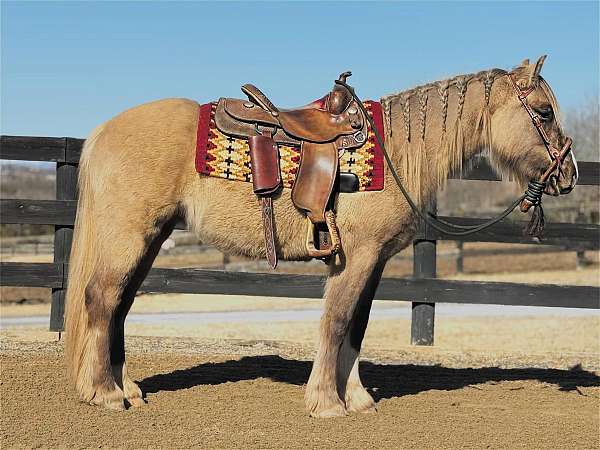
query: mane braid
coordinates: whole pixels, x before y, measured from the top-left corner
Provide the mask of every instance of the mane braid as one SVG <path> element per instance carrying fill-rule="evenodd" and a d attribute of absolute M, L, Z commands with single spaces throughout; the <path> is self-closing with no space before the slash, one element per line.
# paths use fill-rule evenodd
<path fill-rule="evenodd" d="M 402 109 L 404 124 L 406 141 L 410 143 L 410 99 L 411 93 L 407 92 L 400 96 L 400 102 L 401 100 Z"/>
<path fill-rule="evenodd" d="M 454 167 L 458 171 L 462 171 L 464 140 L 464 136 L 462 122 L 462 117 L 468 84 L 471 78 L 469 75 L 461 75 L 454 78 L 454 83 L 457 90 L 457 114 L 454 126 L 454 133 L 453 138 L 448 143 L 449 145 L 448 150 L 450 167 Z"/>
<path fill-rule="evenodd" d="M 411 92 L 409 91 L 399 96 L 402 113 L 404 127 L 405 143 L 404 151 L 401 151 L 400 159 L 402 174 L 404 179 L 407 180 L 410 178 L 410 170 L 409 168 L 410 164 L 409 160 L 410 155 L 408 149 L 410 145 L 411 139 L 410 112 L 410 106 Z"/>
<path fill-rule="evenodd" d="M 489 154 L 492 140 L 491 137 L 491 119 L 489 107 L 489 102 L 493 83 L 495 79 L 496 71 L 493 69 L 479 73 L 477 78 L 482 82 L 484 89 L 484 105 L 480 112 L 477 122 L 477 128 L 480 132 L 480 144 L 482 147 L 484 153 Z"/>
<path fill-rule="evenodd" d="M 386 99 L 381 102 L 383 107 L 384 113 L 387 118 L 387 135 L 391 138 L 393 135 L 392 120 L 391 99 Z"/>
<path fill-rule="evenodd" d="M 414 160 L 411 175 L 415 179 L 417 184 L 416 195 L 416 200 L 420 202 L 421 198 L 422 184 L 423 180 L 422 173 L 423 165 L 426 158 L 426 146 L 425 139 L 427 115 L 428 91 L 431 85 L 425 85 L 418 89 L 417 90 L 417 95 L 419 106 L 420 134 L 420 138 L 417 151 Z"/>
<path fill-rule="evenodd" d="M 447 118 L 449 95 L 449 86 L 450 84 L 448 80 L 444 80 L 435 83 L 440 102 L 442 119 L 442 132 L 440 136 L 439 146 L 441 149 L 446 148 L 447 134 L 446 135 L 447 127 L 447 123 L 446 125 Z M 440 151 L 442 152 L 437 152 L 437 158 L 434 158 L 437 172 L 437 182 L 441 184 L 447 176 L 444 172 L 445 168 L 449 167 L 450 163 L 450 152 Z"/>
<path fill-rule="evenodd" d="M 426 114 L 428 98 L 428 90 L 429 86 L 426 85 L 418 89 L 417 91 L 420 110 L 419 119 L 420 117 L 420 137 L 423 142 L 425 138 L 426 122 Z"/>
<path fill-rule="evenodd" d="M 440 98 L 441 107 L 442 111 L 442 132 L 445 133 L 446 131 L 446 124 L 448 105 L 448 100 L 449 80 L 442 80 L 444 81 L 436 82 L 437 92 Z"/>

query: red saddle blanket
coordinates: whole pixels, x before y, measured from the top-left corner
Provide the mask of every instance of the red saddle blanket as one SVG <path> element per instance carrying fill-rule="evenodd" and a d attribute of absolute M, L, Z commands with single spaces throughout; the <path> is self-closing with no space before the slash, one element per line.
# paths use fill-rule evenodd
<path fill-rule="evenodd" d="M 252 182 L 250 152 L 247 140 L 228 136 L 219 131 L 216 127 L 214 117 L 217 102 L 212 102 L 200 106 L 199 122 L 197 132 L 196 157 L 196 169 L 198 173 L 221 178 L 248 182 Z M 359 178 L 359 191 L 371 191 L 382 190 L 384 186 L 384 173 L 383 168 L 384 160 L 382 150 L 376 140 L 373 130 L 369 127 L 367 140 L 360 148 L 343 151 L 340 155 L 339 167 L 340 171 L 354 174 Z M 280 165 L 283 188 L 292 188 L 300 160 L 300 148 L 295 146 L 279 145 Z M 382 110 L 380 103 L 373 101 L 365 101 L 364 105 L 371 116 L 381 136 L 384 137 Z"/>

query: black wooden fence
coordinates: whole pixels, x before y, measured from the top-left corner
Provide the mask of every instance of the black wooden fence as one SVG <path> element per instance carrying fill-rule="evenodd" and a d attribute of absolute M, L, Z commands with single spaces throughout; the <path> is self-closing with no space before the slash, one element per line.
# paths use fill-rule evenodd
<path fill-rule="evenodd" d="M 55 225 L 54 263 L 1 263 L 0 268 L 0 285 L 52 288 L 51 331 L 62 331 L 63 325 L 64 303 L 68 262 L 77 205 L 76 194 L 77 167 L 83 143 L 83 139 L 65 138 L 3 136 L 0 139 L 0 160 L 50 161 L 56 163 L 56 200 L 0 199 L 0 222 L 4 224 L 34 224 Z M 414 274 L 412 278 L 383 278 L 375 298 L 382 300 L 412 300 L 412 344 L 433 345 L 435 303 L 460 303 L 542 306 L 550 307 L 600 308 L 600 289 L 596 287 L 462 281 L 436 279 L 436 240 L 458 240 L 423 225 L 414 243 Z M 147 292 L 195 293 L 241 295 L 275 296 L 293 298 L 317 298 L 322 297 L 324 278 L 319 276 L 233 272 L 195 269 L 164 269 L 156 268 L 151 270 L 142 287 Z M 484 231 L 457 239 L 463 241 L 472 241 L 566 246 L 574 250 L 596 250 L 600 248 L 600 226 L 594 224 L 548 223 L 543 243 L 522 235 L 523 222 L 502 222 Z M 580 166 L 580 185 L 600 185 L 600 163 L 584 162 Z M 483 159 L 468 173 L 455 177 L 467 180 L 500 181 Z M 484 219 L 443 217 L 467 225 L 481 223 Z M 177 228 L 186 228 L 182 222 Z"/>

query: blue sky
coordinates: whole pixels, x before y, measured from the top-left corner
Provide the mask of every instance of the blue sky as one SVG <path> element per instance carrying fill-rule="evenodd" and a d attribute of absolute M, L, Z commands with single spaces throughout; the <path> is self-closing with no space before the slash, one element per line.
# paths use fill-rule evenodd
<path fill-rule="evenodd" d="M 226 2 L 2 2 L 1 8 L 1 107 L 0 128 L 3 134 L 85 137 L 93 127 L 129 107 L 161 97 L 187 97 L 203 102 L 223 96 L 242 96 L 238 86 L 249 81 L 264 89 L 276 103 L 289 106 L 303 104 L 327 91 L 340 71 L 353 70 L 351 82 L 363 98 L 374 98 L 427 81 L 493 67 L 510 68 L 526 57 L 533 59 L 548 53 L 543 72 L 564 108 L 574 107 L 598 92 L 599 66 L 599 2 L 354 2 L 350 3 L 258 2 L 248 3 Z"/>

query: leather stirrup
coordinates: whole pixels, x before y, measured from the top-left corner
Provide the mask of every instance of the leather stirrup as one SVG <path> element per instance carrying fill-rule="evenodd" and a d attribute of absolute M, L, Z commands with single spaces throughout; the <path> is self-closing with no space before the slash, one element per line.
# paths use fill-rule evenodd
<path fill-rule="evenodd" d="M 316 226 L 307 216 L 307 225 L 306 246 L 309 256 L 315 258 L 327 258 L 333 256 L 339 252 L 341 245 L 339 233 L 336 223 L 335 214 L 333 211 L 326 211 L 325 215 L 326 223 L 331 242 L 329 247 L 322 249 L 316 247 L 315 238 Z"/>

